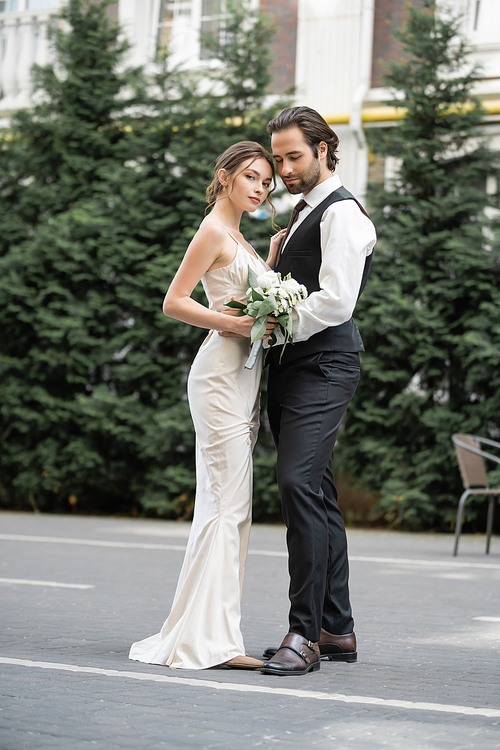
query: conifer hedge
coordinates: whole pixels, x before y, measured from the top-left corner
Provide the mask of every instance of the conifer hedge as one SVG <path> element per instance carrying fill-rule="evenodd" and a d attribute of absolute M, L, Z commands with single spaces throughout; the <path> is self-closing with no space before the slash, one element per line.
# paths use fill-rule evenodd
<path fill-rule="evenodd" d="M 0 351 L 0 494 L 2 507 L 61 511 L 141 513 L 170 517 L 189 516 L 194 496 L 193 429 L 186 398 L 186 375 L 205 332 L 163 317 L 162 298 L 205 211 L 204 192 L 218 154 L 235 141 L 250 139 L 266 143 L 265 125 L 280 104 L 269 111 L 262 106 L 269 82 L 267 46 L 272 33 L 265 19 L 236 2 L 227 23 L 226 46 L 208 40 L 220 61 L 207 88 L 207 77 L 170 69 L 167 58 L 152 77 L 125 66 L 128 44 L 105 12 L 106 3 L 72 0 L 59 16 L 68 24 L 55 32 L 56 63 L 34 70 L 36 105 L 13 116 L 9 130 L 0 136 L 0 306 L 3 312 Z M 274 477 L 274 453 L 268 431 L 264 427 L 256 453 L 255 516 L 277 513 L 279 502 Z M 273 230 L 270 221 L 247 220 L 243 232 L 264 253 Z"/>
<path fill-rule="evenodd" d="M 446 531 L 452 529 L 462 488 L 451 439 L 452 432 L 473 433 L 500 441 L 500 252 L 498 228 L 499 202 L 499 154 L 488 146 L 483 107 L 472 92 L 480 73 L 469 61 L 470 52 L 460 34 L 460 17 L 435 12 L 433 0 L 425 0 L 423 10 L 410 6 L 407 27 L 395 35 L 406 53 L 399 62 L 390 64 L 385 83 L 395 95 L 390 102 L 406 110 L 396 127 L 368 130 L 369 142 L 374 153 L 397 159 L 394 178 L 386 185 L 372 185 L 368 195 L 379 237 L 369 281 L 355 313 L 367 350 L 362 357 L 362 378 L 339 444 L 339 465 L 371 490 L 379 492 L 378 519 L 393 526 L 408 529 L 434 528 Z M 485 529 L 484 503 L 472 502 L 467 505 L 468 528 Z"/>
<path fill-rule="evenodd" d="M 217 155 L 234 141 L 250 139 L 268 144 L 265 125 L 286 103 L 263 106 L 269 83 L 268 43 L 273 33 L 265 19 L 237 0 L 231 3 L 224 46 L 212 38 L 204 42 L 218 62 L 199 73 L 171 69 L 167 58 L 152 75 L 126 67 L 127 43 L 105 12 L 105 2 L 71 0 L 60 16 L 68 25 L 55 33 L 56 64 L 34 69 L 36 105 L 13 116 L 9 130 L 0 133 L 0 305 L 3 314 L 0 341 L 0 507 L 63 511 L 147 514 L 173 518 L 190 516 L 194 495 L 193 429 L 186 398 L 187 371 L 205 332 L 163 317 L 162 298 L 205 211 L 204 193 Z M 481 105 L 471 92 L 479 73 L 468 62 L 468 50 L 458 36 L 458 18 L 436 14 L 432 0 L 425 0 L 423 11 L 410 7 L 407 29 L 396 34 L 408 55 L 390 66 L 387 82 L 406 114 L 396 127 L 372 129 L 368 134 L 373 152 L 398 160 L 393 182 L 371 187 L 369 200 L 379 235 L 371 276 L 356 313 L 367 350 L 362 359 L 362 379 L 338 443 L 336 466 L 380 497 L 375 519 L 399 528 L 448 530 L 453 524 L 461 484 L 449 436 L 454 432 L 472 432 L 500 440 L 500 265 L 498 235 L 498 157 L 486 142 Z M 254 518 L 272 518 L 280 514 L 272 443 L 264 415 L 255 455 Z M 269 220 L 244 219 L 243 232 L 264 256 L 272 229 Z M 468 528 L 485 528 L 481 502 L 467 505 Z"/>

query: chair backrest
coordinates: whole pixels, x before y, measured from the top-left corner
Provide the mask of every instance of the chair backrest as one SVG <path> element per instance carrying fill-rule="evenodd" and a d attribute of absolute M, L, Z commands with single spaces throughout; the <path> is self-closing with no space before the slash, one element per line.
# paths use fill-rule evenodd
<path fill-rule="evenodd" d="M 482 456 L 473 453 L 455 444 L 456 453 L 464 487 L 467 489 L 471 487 L 488 487 L 488 481 Z M 462 442 L 467 444 L 476 449 L 480 449 L 480 445 L 471 434 L 457 434 L 456 437 Z"/>

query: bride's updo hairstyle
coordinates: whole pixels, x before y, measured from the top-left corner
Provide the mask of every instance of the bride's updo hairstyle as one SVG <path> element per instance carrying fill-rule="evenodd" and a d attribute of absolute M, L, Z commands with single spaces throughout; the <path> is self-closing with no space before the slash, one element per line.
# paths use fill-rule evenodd
<path fill-rule="evenodd" d="M 267 200 L 271 206 L 274 218 L 276 212 L 271 200 L 270 196 L 276 185 L 274 161 L 271 156 L 265 148 L 260 143 L 249 141 L 244 141 L 231 145 L 218 159 L 215 166 L 213 179 L 206 191 L 208 204 L 211 209 L 214 205 L 226 186 L 221 183 L 218 176 L 219 171 L 224 169 L 228 177 L 235 176 L 243 171 L 240 166 L 252 158 L 252 163 L 258 159 L 262 158 L 266 160 L 271 168 L 272 176 L 272 185 L 269 190 L 267 196 Z"/>

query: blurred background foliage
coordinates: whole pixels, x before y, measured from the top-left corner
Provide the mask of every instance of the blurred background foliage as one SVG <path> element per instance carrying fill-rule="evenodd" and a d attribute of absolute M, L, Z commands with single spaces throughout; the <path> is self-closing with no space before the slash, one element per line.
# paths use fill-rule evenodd
<path fill-rule="evenodd" d="M 379 500 L 373 514 L 391 526 L 408 529 L 432 528 L 442 530 L 453 528 L 461 484 L 450 436 L 456 432 L 468 432 L 500 440 L 500 275 L 498 201 L 499 155 L 489 147 L 480 128 L 484 114 L 479 101 L 471 93 L 479 72 L 468 62 L 468 51 L 458 33 L 458 17 L 435 14 L 433 1 L 426 0 L 423 10 L 410 7 L 407 28 L 395 34 L 407 54 L 397 63 L 391 63 L 384 84 L 395 93 L 391 103 L 407 110 L 397 127 L 367 130 L 372 152 L 395 159 L 394 178 L 385 185 L 370 185 L 369 202 L 379 237 L 371 277 L 355 313 L 368 352 L 363 357 L 363 375 L 340 442 L 339 466 L 369 489 L 379 491 Z M 485 529 L 485 502 L 467 505 L 469 528 Z"/>
<path fill-rule="evenodd" d="M 53 39 L 57 52 L 55 65 L 34 69 L 37 105 L 14 115 L 9 132 L 3 134 L 0 152 L 0 302 L 2 313 L 0 406 L 2 443 L 0 458 L 1 506 L 59 511 L 139 513 L 174 518 L 190 515 L 194 497 L 193 429 L 186 397 L 188 367 L 206 333 L 162 316 L 162 299 L 189 243 L 205 213 L 205 193 L 217 155 L 234 142 L 247 139 L 267 142 L 265 124 L 283 105 L 278 101 L 270 111 L 262 105 L 269 82 L 268 43 L 272 33 L 265 18 L 238 3 L 233 8 L 224 49 L 209 41 L 221 63 L 202 75 L 169 69 L 168 57 L 148 79 L 142 70 L 123 67 L 128 45 L 106 14 L 105 4 L 73 0 L 60 16 L 68 25 L 57 30 Z M 264 426 L 256 453 L 256 517 L 279 514 L 279 502 L 274 476 L 274 453 L 269 432 Z M 249 241 L 265 254 L 272 231 L 271 220 L 246 219 L 242 228 Z M 195 293 L 204 302 L 201 286 Z"/>
<path fill-rule="evenodd" d="M 67 23 L 55 32 L 56 63 L 35 70 L 36 106 L 15 114 L 8 132 L 0 133 L 0 303 L 2 310 L 0 349 L 0 507 L 46 511 L 137 514 L 170 518 L 190 518 L 194 499 L 194 435 L 186 397 L 188 367 L 206 333 L 162 316 L 162 298 L 205 212 L 205 192 L 217 155 L 234 142 L 248 139 L 267 144 L 266 123 L 289 102 L 269 98 L 269 43 L 273 32 L 266 19 L 236 0 L 231 4 L 224 47 L 208 37 L 204 42 L 218 62 L 200 72 L 170 69 L 166 55 L 153 74 L 125 67 L 128 44 L 105 12 L 105 3 L 72 0 L 60 16 Z M 497 193 L 484 187 L 498 176 L 497 157 L 480 136 L 481 109 L 471 94 L 476 72 L 466 66 L 467 51 L 457 39 L 455 19 L 434 16 L 430 0 L 423 11 L 411 9 L 407 29 L 398 35 L 408 55 L 388 71 L 387 82 L 406 114 L 396 127 L 367 132 L 373 152 L 396 159 L 393 184 L 370 187 L 369 202 L 380 237 L 370 279 L 356 313 L 366 347 L 361 383 L 339 439 L 335 466 L 340 473 L 341 505 L 349 522 L 386 524 L 405 529 L 451 529 L 461 484 L 449 437 L 455 430 L 499 438 L 500 316 Z M 255 454 L 254 519 L 279 519 L 274 452 L 264 412 Z M 243 218 L 242 232 L 264 256 L 272 230 L 270 219 Z M 467 506 L 468 529 L 483 528 L 482 504 Z M 200 286 L 195 297 L 205 301 Z M 284 227 L 288 216 L 276 219 Z"/>

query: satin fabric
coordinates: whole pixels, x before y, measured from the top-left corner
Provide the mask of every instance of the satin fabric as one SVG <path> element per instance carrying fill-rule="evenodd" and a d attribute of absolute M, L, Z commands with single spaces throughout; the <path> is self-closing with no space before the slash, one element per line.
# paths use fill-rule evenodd
<path fill-rule="evenodd" d="M 192 365 L 188 381 L 188 398 L 196 433 L 196 492 L 194 517 L 171 611 L 160 632 L 132 645 L 129 658 L 142 662 L 166 665 L 172 668 L 199 669 L 209 668 L 246 653 L 240 628 L 242 591 L 251 521 L 252 479 L 252 453 L 259 427 L 259 398 L 262 363 L 261 352 L 253 370 L 243 369 L 250 350 L 249 339 L 221 337 L 213 330 L 204 341 Z M 269 269 L 265 263 L 238 243 L 234 259 L 229 265 L 206 273 L 202 281 L 211 309 L 221 310 L 230 298 L 246 299 L 249 264 L 258 274 Z"/>

